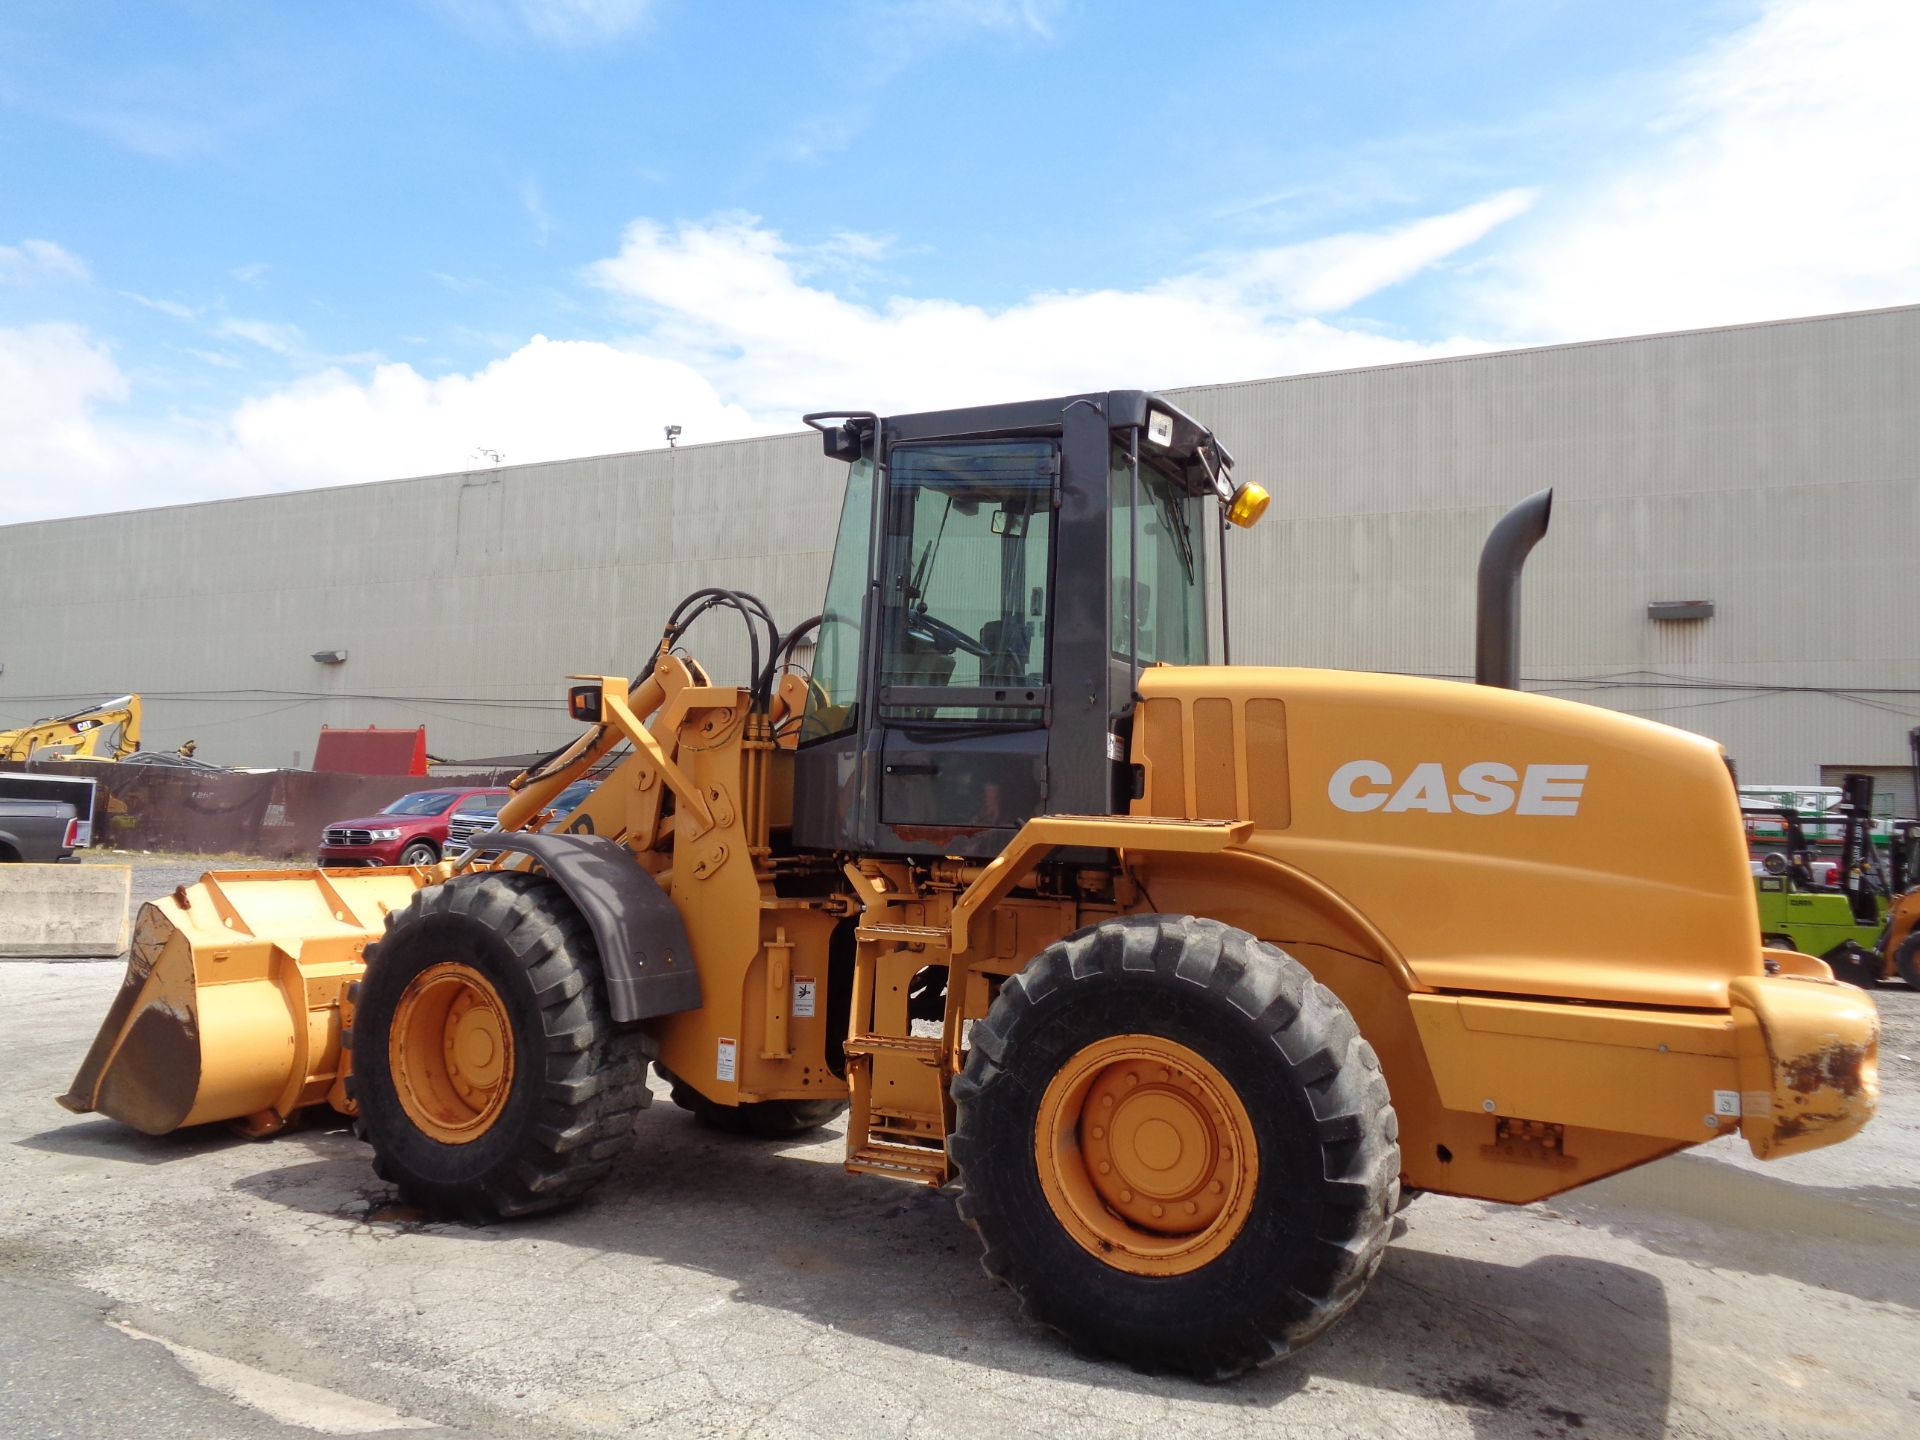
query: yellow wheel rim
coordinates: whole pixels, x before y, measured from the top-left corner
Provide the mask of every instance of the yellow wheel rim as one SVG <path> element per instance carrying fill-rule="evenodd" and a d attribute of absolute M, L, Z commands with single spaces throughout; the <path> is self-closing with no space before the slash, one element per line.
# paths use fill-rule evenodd
<path fill-rule="evenodd" d="M 1080 1050 L 1058 1071 L 1042 1097 L 1036 1122 L 1035 1157 L 1043 1191 L 1057 1219 L 1079 1245 L 1108 1264 L 1136 1274 L 1167 1275 L 1191 1272 L 1217 1259 L 1240 1233 L 1252 1208 L 1258 1176 L 1258 1152 L 1250 1118 L 1235 1090 L 1214 1066 L 1190 1048 L 1164 1037 L 1134 1034 L 1110 1037 Z"/>
<path fill-rule="evenodd" d="M 505 1007 L 490 981 L 472 967 L 444 962 L 424 970 L 409 983 L 396 1006 L 389 1042 L 390 1069 L 401 1107 L 421 1131 L 446 1144 L 466 1144 L 487 1133 L 503 1108 L 511 1087 L 514 1060 L 512 1033 Z"/>

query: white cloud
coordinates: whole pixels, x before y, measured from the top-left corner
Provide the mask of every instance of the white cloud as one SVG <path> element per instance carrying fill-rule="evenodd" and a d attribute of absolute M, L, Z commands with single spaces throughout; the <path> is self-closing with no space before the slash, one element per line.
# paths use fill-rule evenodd
<path fill-rule="evenodd" d="M 89 272 L 84 262 L 57 244 L 50 241 L 28 238 L 15 245 L 0 245 L 0 284 L 29 284 L 54 281 L 83 281 L 89 278 Z"/>
<path fill-rule="evenodd" d="M 952 29 L 971 28 L 1006 31 L 1025 31 L 1042 38 L 1053 38 L 1053 18 L 1063 9 L 1063 0 L 900 0 L 892 9 L 901 17 L 927 26 Z"/>
<path fill-rule="evenodd" d="M 322 371 L 208 419 L 127 420 L 132 387 L 107 346 L 71 324 L 0 330 L 0 520 L 470 467 L 483 446 L 517 462 L 660 445 L 663 425 L 682 424 L 687 443 L 792 427 L 801 410 L 847 404 L 886 411 L 1132 384 L 1161 386 L 1394 362 L 1525 340 L 1583 338 L 1915 301 L 1920 298 L 1920 93 L 1902 63 L 1920 50 L 1920 5 L 1780 0 L 1750 26 L 1681 70 L 1641 146 L 1590 181 L 1502 191 L 1436 215 L 1275 248 L 1212 255 L 1175 276 L 1135 287 L 1037 292 L 1000 307 L 888 291 L 876 268 L 891 259 L 893 241 L 852 233 L 799 244 L 750 216 L 632 223 L 615 252 L 587 273 L 632 332 L 620 343 L 470 336 L 503 357 L 470 373 L 426 375 L 408 365 L 320 358 L 294 326 L 227 316 L 202 318 L 209 329 Z M 1422 276 L 1445 278 L 1427 300 L 1472 318 L 1453 336 L 1392 336 L 1350 312 L 1388 288 Z M 72 276 L 79 262 L 49 241 L 0 248 L 0 269 Z M 1022 7 L 987 7 L 1019 25 Z"/>
<path fill-rule="evenodd" d="M 654 0 L 517 0 L 517 6 L 528 28 L 540 37 L 562 44 L 590 43 L 619 37 L 635 29 L 645 21 Z"/>
<path fill-rule="evenodd" d="M 641 307 L 648 348 L 689 361 L 758 415 L 784 417 L 829 402 L 898 409 L 1126 384 L 1164 385 L 1419 358 L 1473 347 L 1460 338 L 1424 345 L 1314 319 L 1310 312 L 1354 303 L 1460 250 L 1524 206 L 1525 196 L 1510 193 L 1408 226 L 1217 259 L 1207 270 L 1140 289 L 1040 293 L 1003 309 L 901 296 L 865 305 L 803 280 L 813 256 L 747 216 L 672 227 L 644 219 L 629 226 L 619 254 L 591 268 L 596 283 Z"/>
<path fill-rule="evenodd" d="M 133 423 L 114 416 L 110 408 L 128 398 L 130 386 L 106 348 L 72 325 L 0 330 L 0 498 L 0 524 L 69 514 L 473 468 L 479 447 L 501 452 L 507 463 L 659 446 L 665 424 L 681 424 L 687 441 L 733 438 L 759 428 L 742 407 L 723 402 L 708 383 L 685 365 L 592 342 L 552 341 L 540 336 L 475 373 L 427 377 L 405 364 L 381 364 L 364 380 L 332 368 L 244 404 L 216 423 Z"/>
<path fill-rule="evenodd" d="M 654 6 L 654 0 L 439 0 L 441 8 L 457 23 L 482 38 L 498 42 L 511 41 L 516 31 L 557 46 L 582 46 L 618 40 L 644 26 Z"/>
<path fill-rule="evenodd" d="M 543 192 L 537 181 L 530 178 L 522 183 L 519 194 L 520 203 L 533 224 L 536 242 L 543 246 L 547 244 L 555 227 L 555 222 L 545 203 Z"/>
<path fill-rule="evenodd" d="M 144 307 L 178 320 L 190 321 L 196 318 L 197 311 L 182 303 L 161 298 L 149 297 L 134 291 L 121 291 L 124 297 Z"/>
<path fill-rule="evenodd" d="M 820 287 L 809 277 L 883 259 L 891 242 L 851 232 L 799 247 L 747 216 L 670 227 L 648 220 L 630 226 L 618 254 L 592 267 L 592 277 L 634 315 L 639 332 L 624 345 L 536 338 L 473 374 L 424 375 L 407 364 L 378 363 L 362 378 L 337 365 L 242 404 L 216 422 L 131 424 L 112 412 L 130 390 L 108 351 L 73 327 L 7 333 L 20 371 L 34 376 L 25 402 L 0 415 L 0 465 L 30 482 L 0 502 L 0 520 L 471 468 L 477 450 L 499 451 L 512 463 L 658 446 L 665 424 L 681 424 L 686 444 L 794 428 L 801 411 L 839 403 L 894 410 L 1129 384 L 1158 385 L 1400 360 L 1472 348 L 1470 340 L 1417 345 L 1299 313 L 1299 299 L 1339 292 L 1358 298 L 1474 241 L 1514 204 L 1498 198 L 1421 224 L 1214 261 L 1205 271 L 1138 290 L 1042 293 L 1001 309 L 900 296 L 865 304 Z M 213 328 L 286 357 L 310 354 L 297 327 L 225 316 Z"/>
<path fill-rule="evenodd" d="M 129 385 L 108 351 L 74 325 L 50 324 L 0 329 L 0 477 L 0 523 L 64 510 L 62 490 L 69 485 L 99 481 L 111 475 L 118 457 L 117 447 L 95 420 L 95 406 L 125 400 Z"/>
<path fill-rule="evenodd" d="M 217 333 L 246 341 L 283 357 L 294 357 L 306 351 L 306 338 L 298 326 L 286 323 L 235 317 L 223 317 L 215 327 Z"/>
<path fill-rule="evenodd" d="M 687 441 L 733 438 L 756 428 L 746 410 L 723 402 L 708 383 L 687 366 L 596 342 L 556 341 L 539 337 L 476 373 L 429 378 L 403 363 L 379 365 L 364 382 L 335 369 L 241 406 L 229 419 L 230 448 L 260 475 L 274 475 L 276 485 L 298 486 L 465 469 L 478 446 L 503 453 L 507 463 L 658 447 L 666 423 L 682 424 Z"/>
<path fill-rule="evenodd" d="M 1529 210 L 1536 197 L 1532 190 L 1508 190 L 1449 213 L 1421 219 L 1380 232 L 1340 234 L 1230 261 L 1227 274 L 1229 287 L 1269 288 L 1276 306 L 1296 313 L 1319 314 L 1341 312 L 1379 291 L 1410 278 L 1483 238 L 1489 231 Z"/>
<path fill-rule="evenodd" d="M 1600 175 L 1542 206 L 1534 222 L 1497 263 L 1476 299 L 1482 314 L 1518 339 L 1569 339 L 1677 329 L 1920 301 L 1920 86 L 1913 69 L 1920 52 L 1920 5 L 1910 0 L 1777 0 L 1751 25 L 1676 72 L 1666 109 L 1647 123 L 1644 146 Z"/>

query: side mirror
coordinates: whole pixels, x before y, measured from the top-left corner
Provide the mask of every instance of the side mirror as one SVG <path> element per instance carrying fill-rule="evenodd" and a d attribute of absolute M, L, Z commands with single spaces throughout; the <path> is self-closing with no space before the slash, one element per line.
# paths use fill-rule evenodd
<path fill-rule="evenodd" d="M 1022 538 L 1027 534 L 1030 517 L 1026 512 L 1013 512 L 1001 507 L 995 511 L 991 520 L 991 530 L 994 535 Z"/>
<path fill-rule="evenodd" d="M 879 420 L 872 412 L 850 412 L 817 412 L 802 416 L 803 422 L 821 434 L 823 454 L 828 458 L 848 462 L 856 460 L 862 455 L 864 435 L 871 432 Z"/>

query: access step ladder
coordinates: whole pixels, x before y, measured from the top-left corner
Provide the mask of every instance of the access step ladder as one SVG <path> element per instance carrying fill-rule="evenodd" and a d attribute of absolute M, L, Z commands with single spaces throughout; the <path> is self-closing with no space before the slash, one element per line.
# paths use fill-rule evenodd
<path fill-rule="evenodd" d="M 853 1009 L 855 1023 L 870 1027 L 850 1034 L 844 1044 L 850 1095 L 846 1170 L 912 1180 L 938 1188 L 953 1176 L 946 1145 L 952 1117 L 938 1037 L 911 1034 L 904 999 L 904 978 L 925 965 L 945 965 L 951 957 L 951 933 L 947 928 L 878 920 L 858 926 Z M 875 1007 L 875 995 L 884 975 L 900 981 L 898 1000 Z"/>

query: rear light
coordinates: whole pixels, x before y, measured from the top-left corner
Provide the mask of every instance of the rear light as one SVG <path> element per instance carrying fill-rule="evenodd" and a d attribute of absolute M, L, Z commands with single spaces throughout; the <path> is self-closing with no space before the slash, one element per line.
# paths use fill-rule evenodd
<path fill-rule="evenodd" d="M 80 828 L 81 822 L 76 818 L 68 820 L 62 843 L 63 848 L 69 850 L 78 848 L 80 843 Z"/>

